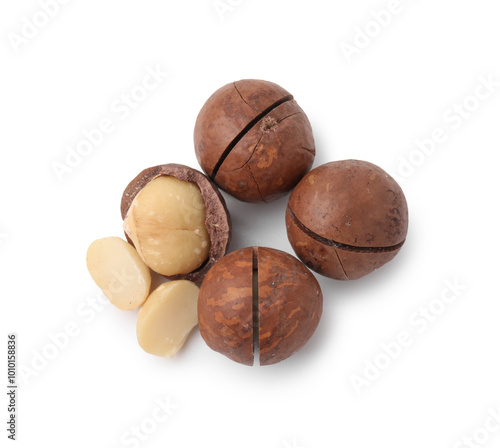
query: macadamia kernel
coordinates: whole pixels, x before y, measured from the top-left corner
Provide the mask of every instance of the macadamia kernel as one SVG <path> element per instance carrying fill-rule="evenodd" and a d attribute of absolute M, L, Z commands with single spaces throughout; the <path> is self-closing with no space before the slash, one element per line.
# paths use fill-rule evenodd
<path fill-rule="evenodd" d="M 196 270 L 207 260 L 210 248 L 210 239 L 205 224 L 206 212 L 204 202 L 199 189 L 195 183 L 183 181 L 171 176 L 160 176 L 150 182 L 137 194 L 128 211 L 124 223 L 124 229 L 136 248 L 139 254 L 146 264 L 157 273 L 167 276 L 189 273 Z"/>
<path fill-rule="evenodd" d="M 87 252 L 87 267 L 91 276 L 112 304 L 122 310 L 132 310 L 138 308 L 146 299 L 150 290 L 151 278 L 149 269 L 140 258 L 134 247 L 118 237 L 109 237 L 94 241 L 90 246 Z"/>
<path fill-rule="evenodd" d="M 184 280 L 179 280 L 163 284 L 153 291 L 139 313 L 137 324 L 137 336 L 139 344 L 146 352 L 158 356 L 170 358 L 174 356 L 183 345 L 192 329 L 197 325 L 197 306 L 199 289 L 194 283 Z"/>

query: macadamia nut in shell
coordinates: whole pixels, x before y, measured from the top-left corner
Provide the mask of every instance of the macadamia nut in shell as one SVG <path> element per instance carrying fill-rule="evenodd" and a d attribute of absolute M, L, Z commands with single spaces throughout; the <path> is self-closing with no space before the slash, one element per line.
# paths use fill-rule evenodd
<path fill-rule="evenodd" d="M 204 276 L 213 264 L 225 254 L 231 236 L 231 222 L 224 200 L 215 186 L 204 174 L 187 166 L 175 164 L 168 164 L 149 168 L 140 173 L 127 187 L 123 195 L 121 209 L 126 235 L 134 245 L 144 261 L 151 269 L 171 280 L 185 279 L 190 281 L 201 282 Z"/>
<path fill-rule="evenodd" d="M 207 101 L 199 113 L 194 130 L 194 141 L 197 158 L 202 168 L 218 186 L 238 199 L 249 202 L 270 202 L 284 195 L 294 187 L 297 183 L 311 168 L 315 155 L 315 145 L 311 126 L 307 117 L 290 93 L 278 85 L 271 82 L 251 79 L 231 83 L 217 90 Z"/>
<path fill-rule="evenodd" d="M 405 242 L 408 226 L 408 209 L 404 193 L 395 180 L 379 167 L 371 163 L 357 160 L 348 160 L 328 163 L 309 172 L 296 187 L 290 196 L 286 214 L 286 222 L 288 237 L 297 256 L 311 269 L 323 275 L 336 279 L 345 280 L 358 279 L 372 272 L 394 258 Z"/>
<path fill-rule="evenodd" d="M 214 265 L 205 278 L 200 289 L 198 312 L 201 335 L 209 347 L 235 361 L 247 365 L 253 365 L 255 352 L 259 351 L 260 365 L 268 365 L 277 363 L 291 356 L 303 347 L 315 331 L 322 313 L 322 293 L 319 285 L 312 273 L 296 258 L 282 251 L 260 247 L 248 247 L 231 253 Z"/>

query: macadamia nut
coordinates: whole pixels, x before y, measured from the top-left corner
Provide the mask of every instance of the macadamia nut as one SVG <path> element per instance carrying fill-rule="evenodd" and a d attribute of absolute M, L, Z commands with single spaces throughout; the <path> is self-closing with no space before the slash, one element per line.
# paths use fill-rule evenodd
<path fill-rule="evenodd" d="M 218 186 L 238 199 L 249 202 L 270 202 L 283 196 L 294 187 L 311 168 L 315 155 L 315 146 L 311 125 L 306 115 L 290 93 L 275 83 L 261 80 L 247 79 L 228 84 L 218 90 L 208 99 L 198 115 L 194 132 L 194 139 L 196 155 L 201 167 Z"/>
<path fill-rule="evenodd" d="M 190 332 L 198 324 L 197 313 L 197 306 L 199 289 L 194 283 L 184 280 L 179 280 L 163 284 L 153 291 L 139 313 L 137 324 L 137 336 L 139 344 L 146 352 L 158 356 L 170 358 L 174 356 L 184 344 Z"/>
<path fill-rule="evenodd" d="M 311 269 L 323 275 L 340 280 L 354 280 L 369 274 L 394 258 L 405 242 L 408 229 L 408 207 L 403 191 L 396 181 L 379 167 L 369 162 L 356 160 L 347 160 L 324 164 L 308 173 L 299 183 L 290 196 L 286 214 L 286 222 L 289 241 L 298 257 Z"/>
<path fill-rule="evenodd" d="M 245 365 L 253 365 L 256 352 L 259 352 L 258 360 L 261 366 L 275 364 L 290 357 L 304 346 L 316 330 L 322 313 L 323 298 L 320 286 L 311 272 L 296 258 L 279 250 L 261 247 L 249 247 L 231 253 L 217 262 L 207 274 L 201 286 L 198 307 L 199 322 L 201 335 L 209 347 L 235 361 Z"/>
<path fill-rule="evenodd" d="M 121 310 L 134 310 L 144 303 L 149 293 L 151 281 L 150 271 L 141 259 L 134 247 L 118 237 L 109 237 L 94 241 L 90 246 L 87 252 L 87 267 L 93 279 L 110 301 Z"/>
<path fill-rule="evenodd" d="M 199 284 L 213 264 L 225 255 L 231 236 L 231 219 L 224 199 L 213 182 L 201 172 L 185 165 L 177 164 L 165 164 L 147 168 L 139 173 L 126 187 L 122 196 L 121 205 L 121 219 L 126 220 L 133 203 L 140 193 L 154 181 L 162 177 L 171 177 L 184 182 L 192 184 L 199 189 L 205 213 L 205 219 L 201 231 L 205 228 L 209 238 L 208 255 L 203 263 L 198 268 L 187 273 L 180 273 L 172 275 L 163 275 L 170 280 L 188 280 Z M 205 249 L 202 240 L 199 249 Z M 151 199 L 153 206 L 157 209 L 154 199 Z M 171 259 L 173 254 L 163 254 Z M 196 205 L 201 207 L 197 198 Z M 126 233 L 129 224 L 125 224 Z M 196 227 L 193 232 L 196 234 Z M 152 241 L 154 249 L 154 241 Z"/>
<path fill-rule="evenodd" d="M 197 185 L 191 182 L 186 182 L 170 176 L 162 176 L 153 180 L 140 191 L 131 204 L 124 222 L 124 230 L 133 243 L 144 262 L 154 271 L 166 276 L 189 273 L 199 268 L 207 259 L 210 248 L 210 239 L 205 224 L 206 210 L 200 191 Z"/>

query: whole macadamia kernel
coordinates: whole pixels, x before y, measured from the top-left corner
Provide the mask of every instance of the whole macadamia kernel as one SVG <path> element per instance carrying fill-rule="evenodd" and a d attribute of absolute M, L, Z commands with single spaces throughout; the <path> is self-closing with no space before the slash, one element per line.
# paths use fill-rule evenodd
<path fill-rule="evenodd" d="M 323 298 L 319 284 L 311 272 L 296 258 L 282 251 L 260 247 L 249 247 L 231 253 L 215 264 L 207 274 L 201 286 L 198 304 L 198 316 L 201 335 L 209 347 L 235 361 L 247 365 L 253 365 L 255 352 L 259 351 L 260 365 L 269 365 L 277 363 L 291 356 L 303 347 L 315 331 L 321 317 Z"/>
<path fill-rule="evenodd" d="M 289 241 L 298 257 L 311 269 L 321 274 L 335 279 L 346 280 L 358 279 L 372 272 L 394 258 L 404 244 L 408 228 L 408 208 L 404 194 L 397 182 L 378 166 L 368 162 L 356 160 L 346 160 L 325 164 L 309 172 L 296 187 L 290 196 L 286 214 L 286 224 Z"/>
<path fill-rule="evenodd" d="M 199 188 L 194 183 L 179 180 L 171 176 L 162 176 L 153 180 L 140 191 L 131 204 L 124 222 L 124 228 L 126 233 L 132 241 L 139 254 L 146 264 L 157 273 L 168 276 L 189 273 L 199 268 L 207 259 L 210 247 L 210 240 L 205 225 L 206 212 Z"/>
<path fill-rule="evenodd" d="M 127 186 L 122 197 L 121 210 L 126 235 L 130 242 L 134 244 L 142 258 L 151 269 L 171 280 L 183 279 L 196 282 L 201 282 L 205 274 L 216 261 L 225 255 L 231 234 L 231 221 L 225 202 L 216 187 L 204 174 L 187 166 L 176 164 L 167 164 L 149 168 L 143 171 Z"/>
<path fill-rule="evenodd" d="M 152 292 L 139 312 L 136 329 L 138 342 L 142 349 L 148 353 L 162 357 L 172 358 L 184 344 L 189 334 L 197 324 L 197 305 L 199 289 L 194 283 L 183 280 L 178 280 L 162 284 Z"/>
<path fill-rule="evenodd" d="M 149 269 L 144 263 L 132 245 L 117 237 L 109 237 L 94 241 L 88 249 L 86 262 L 89 273 L 111 303 L 122 310 L 134 310 L 144 303 L 150 291 L 151 277 Z"/>
<path fill-rule="evenodd" d="M 195 151 L 201 167 L 218 186 L 238 199 L 249 202 L 269 202 L 283 196 L 294 187 L 297 183 L 311 168 L 315 155 L 315 148 L 312 130 L 308 118 L 289 92 L 278 85 L 270 82 L 250 79 L 231 83 L 219 89 L 210 97 L 202 108 L 197 119 L 194 132 Z"/>

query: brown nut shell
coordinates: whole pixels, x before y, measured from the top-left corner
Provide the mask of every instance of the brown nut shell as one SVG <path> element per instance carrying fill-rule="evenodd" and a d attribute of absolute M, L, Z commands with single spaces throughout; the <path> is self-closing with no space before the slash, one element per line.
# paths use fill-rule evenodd
<path fill-rule="evenodd" d="M 302 348 L 315 332 L 322 314 L 322 293 L 319 285 L 313 274 L 296 258 L 284 252 L 273 249 L 258 247 L 258 254 L 259 345 L 260 365 L 269 365 L 277 363 L 291 356 Z"/>
<path fill-rule="evenodd" d="M 205 226 L 209 235 L 211 244 L 208 259 L 200 268 L 187 274 L 164 276 L 170 280 L 188 280 L 199 284 L 215 262 L 225 256 L 231 237 L 231 219 L 224 199 L 214 184 L 201 172 L 187 166 L 179 164 L 166 164 L 145 169 L 134 179 L 127 186 L 123 194 L 121 204 L 121 215 L 124 220 L 135 197 L 149 182 L 161 176 L 171 176 L 180 180 L 194 183 L 198 186 L 206 208 Z"/>
<path fill-rule="evenodd" d="M 214 265 L 205 278 L 201 286 L 198 304 L 198 316 L 201 335 L 209 347 L 237 362 L 247 365 L 254 365 L 254 349 L 258 348 L 260 355 L 260 365 L 269 365 L 277 363 L 291 356 L 303 347 L 317 328 L 322 312 L 322 294 L 319 284 L 311 272 L 296 258 L 282 251 L 260 247 L 249 247 L 229 254 Z"/>
<path fill-rule="evenodd" d="M 270 202 L 284 195 L 294 187 L 297 183 L 311 168 L 315 155 L 314 138 L 308 118 L 289 92 L 274 83 L 258 80 L 242 80 L 227 85 L 215 92 L 207 101 L 199 113 L 194 132 L 194 141 L 197 158 L 202 168 L 218 186 L 238 199 L 249 202 Z"/>
<path fill-rule="evenodd" d="M 308 173 L 291 194 L 286 215 L 287 232 L 291 244 L 298 257 L 309 267 L 322 275 L 341 280 L 358 279 L 370 273 L 394 258 L 401 248 L 406 238 L 408 226 L 408 208 L 404 194 L 395 180 L 379 167 L 368 162 L 353 160 L 347 160 L 323 165 Z"/>
<path fill-rule="evenodd" d="M 225 354 L 228 358 L 245 365 L 253 365 L 252 273 L 253 273 L 253 251 L 251 247 L 230 253 L 214 265 L 206 275 L 201 287 L 198 302 L 198 316 L 200 332 L 207 345 L 214 350 Z"/>

